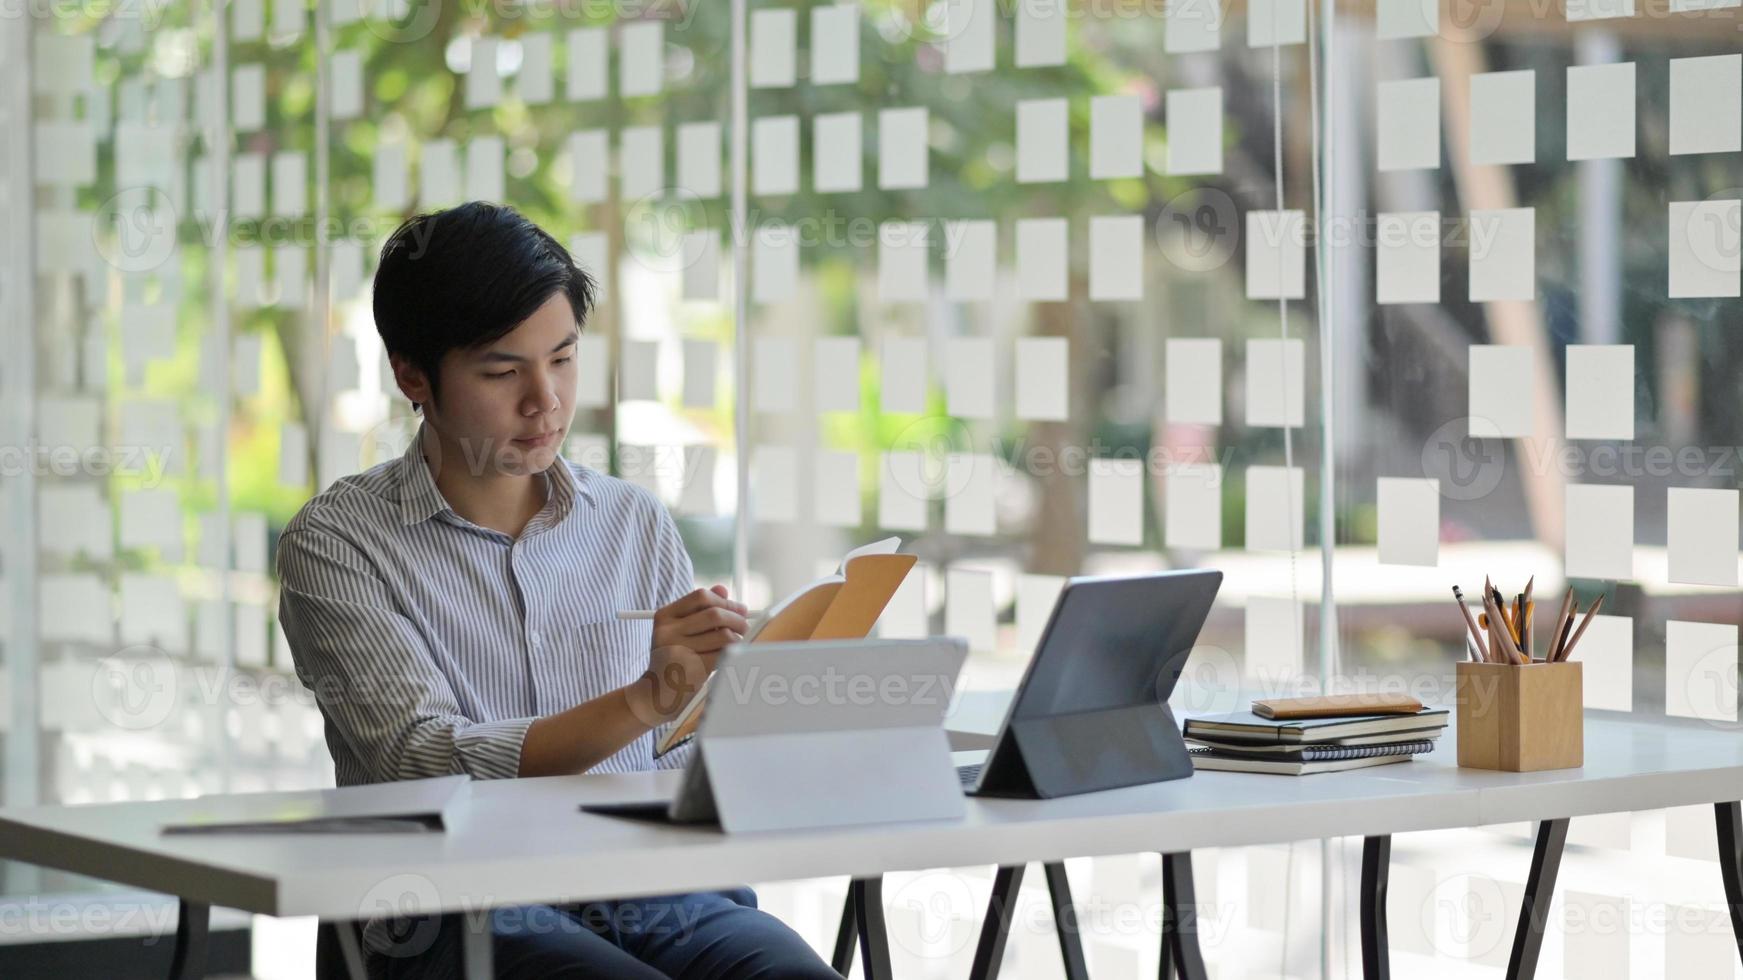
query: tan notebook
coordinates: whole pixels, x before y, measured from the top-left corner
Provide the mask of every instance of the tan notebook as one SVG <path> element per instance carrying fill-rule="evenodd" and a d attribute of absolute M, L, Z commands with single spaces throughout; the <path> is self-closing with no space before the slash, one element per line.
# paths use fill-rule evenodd
<path fill-rule="evenodd" d="M 837 572 L 804 586 L 769 609 L 751 626 L 744 643 L 761 643 L 865 638 L 917 560 L 917 555 L 895 553 L 901 538 L 891 537 L 856 548 L 845 557 Z M 712 679 L 711 675 L 656 744 L 654 755 L 657 759 L 688 741 L 698 728 Z"/>
<path fill-rule="evenodd" d="M 1388 714 L 1413 714 L 1421 711 L 1423 706 L 1419 700 L 1407 696 L 1370 693 L 1258 700 L 1252 702 L 1252 711 L 1261 717 L 1273 719 L 1301 719 Z"/>

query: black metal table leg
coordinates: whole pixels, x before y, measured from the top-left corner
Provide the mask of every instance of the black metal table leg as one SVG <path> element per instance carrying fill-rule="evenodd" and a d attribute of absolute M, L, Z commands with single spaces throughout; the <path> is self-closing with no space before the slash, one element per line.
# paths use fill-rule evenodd
<path fill-rule="evenodd" d="M 203 980 L 207 973 L 210 923 L 210 904 L 193 902 L 183 898 L 180 902 L 169 980 Z"/>
<path fill-rule="evenodd" d="M 856 914 L 855 895 L 851 882 L 846 894 L 831 962 L 832 968 L 844 977 L 850 975 L 858 936 Z"/>
<path fill-rule="evenodd" d="M 851 901 L 854 905 L 860 951 L 866 980 L 892 980 L 892 970 L 881 891 L 882 881 L 881 876 L 865 879 L 854 879 L 850 886 Z"/>
<path fill-rule="evenodd" d="M 1732 801 L 1714 804 L 1720 869 L 1735 940 L 1739 948 L 1739 955 L 1743 957 L 1743 803 Z"/>
<path fill-rule="evenodd" d="M 970 973 L 971 980 L 996 980 L 1004 957 L 1011 924 L 1015 914 L 1017 898 L 1026 869 L 1026 865 L 1000 866 L 996 872 L 987 912 L 980 935 Z"/>
<path fill-rule="evenodd" d="M 1363 975 L 1366 980 L 1389 980 L 1389 943 L 1387 925 L 1387 901 L 1391 844 L 1391 835 L 1364 837 L 1361 870 L 1360 903 L 1360 928 Z"/>
<path fill-rule="evenodd" d="M 1088 980 L 1087 966 L 1080 934 L 1080 924 L 1073 902 L 1064 862 L 1050 862 L 1043 865 L 1055 919 L 1055 929 L 1060 946 L 1066 980 Z"/>
<path fill-rule="evenodd" d="M 1198 914 L 1190 852 L 1162 853 L 1162 885 L 1163 895 L 1162 942 L 1160 974 L 1163 980 L 1171 980 L 1177 971 L 1182 980 L 1207 980 L 1207 973 L 1199 943 Z"/>
<path fill-rule="evenodd" d="M 1569 824 L 1569 817 L 1539 822 L 1531 866 L 1506 976 L 1511 980 L 1522 980 L 1533 976 L 1536 968 Z"/>

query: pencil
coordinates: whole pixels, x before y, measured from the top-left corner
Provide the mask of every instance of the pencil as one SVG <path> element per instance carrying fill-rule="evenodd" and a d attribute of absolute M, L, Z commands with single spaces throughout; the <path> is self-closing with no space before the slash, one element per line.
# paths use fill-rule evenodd
<path fill-rule="evenodd" d="M 1498 637 L 1499 651 L 1504 656 L 1507 663 L 1517 664 L 1519 658 L 1517 650 L 1512 640 L 1511 630 L 1507 625 L 1503 611 L 1496 603 L 1492 596 L 1488 602 L 1491 625 Z"/>
<path fill-rule="evenodd" d="M 1586 613 L 1578 628 L 1572 635 L 1562 652 L 1560 658 L 1563 662 L 1570 658 L 1575 646 L 1603 604 L 1605 596 L 1601 594 Z"/>
<path fill-rule="evenodd" d="M 1468 609 L 1468 605 L 1459 586 L 1455 585 L 1452 590 L 1461 613 L 1468 627 L 1470 634 L 1476 642 L 1476 648 L 1484 655 L 1480 658 L 1485 661 L 1488 659 L 1486 649 L 1484 645 L 1477 625 Z"/>
<path fill-rule="evenodd" d="M 1532 637 L 1534 622 L 1534 609 L 1533 596 L 1535 577 L 1533 574 L 1529 579 L 1521 598 L 1521 604 L 1522 616 L 1521 621 L 1522 649 L 1528 662 L 1533 659 L 1533 641 Z"/>
<path fill-rule="evenodd" d="M 1570 586 L 1567 591 L 1559 613 L 1557 617 L 1549 648 L 1546 652 L 1546 660 L 1552 662 L 1556 660 L 1567 637 L 1567 630 L 1570 623 L 1574 608 L 1574 589 Z"/>

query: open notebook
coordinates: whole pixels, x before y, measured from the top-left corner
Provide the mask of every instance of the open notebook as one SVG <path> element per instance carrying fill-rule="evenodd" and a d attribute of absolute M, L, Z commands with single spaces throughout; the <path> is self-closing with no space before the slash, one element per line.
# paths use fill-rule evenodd
<path fill-rule="evenodd" d="M 901 544 L 900 537 L 890 537 L 855 548 L 846 555 L 836 572 L 806 585 L 768 609 L 764 615 L 751 624 L 744 643 L 787 642 L 809 640 L 857 639 L 866 637 L 916 561 L 917 555 L 895 553 Z M 691 740 L 698 728 L 712 680 L 710 676 L 655 745 L 656 759 Z"/>

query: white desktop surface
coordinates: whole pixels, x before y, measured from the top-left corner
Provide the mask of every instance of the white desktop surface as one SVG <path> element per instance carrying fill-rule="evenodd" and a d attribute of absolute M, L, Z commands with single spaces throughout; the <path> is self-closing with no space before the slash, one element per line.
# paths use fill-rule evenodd
<path fill-rule="evenodd" d="M 439 835 L 164 837 L 158 829 L 198 811 L 245 818 L 290 796 L 311 797 L 340 790 L 219 796 L 188 800 L 0 809 L 0 855 L 251 912 L 347 918 L 377 914 L 399 895 L 414 894 L 422 912 L 689 891 L 751 882 L 953 866 L 1008 864 L 1088 856 L 1395 833 L 1743 799 L 1743 739 L 1733 732 L 1697 723 L 1588 714 L 1583 769 L 1517 774 L 1458 769 L 1451 731 L 1433 753 L 1410 763 L 1303 777 L 1204 772 L 1187 779 L 1044 801 L 972 799 L 962 820 L 729 836 L 714 828 L 668 826 L 579 812 L 578 804 L 653 798 L 675 790 L 677 772 L 479 781 L 458 827 Z"/>

